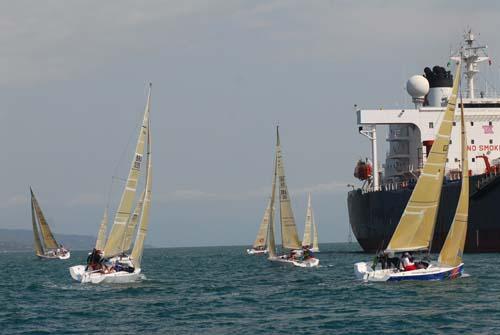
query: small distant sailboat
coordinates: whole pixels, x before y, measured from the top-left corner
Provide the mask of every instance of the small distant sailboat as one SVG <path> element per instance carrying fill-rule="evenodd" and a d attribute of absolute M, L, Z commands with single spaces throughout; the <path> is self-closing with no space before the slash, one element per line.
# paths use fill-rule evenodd
<path fill-rule="evenodd" d="M 319 252 L 318 237 L 318 233 L 311 204 L 311 196 L 309 192 L 308 197 L 308 208 L 307 206 L 305 225 L 303 238 L 302 243 L 302 247 L 308 249 L 313 252 Z M 311 234 L 313 240 L 311 245 Z"/>
<path fill-rule="evenodd" d="M 128 283 L 140 279 L 141 271 L 141 264 L 145 240 L 149 223 L 149 216 L 151 200 L 152 175 L 150 117 L 149 119 L 150 110 L 151 84 L 150 84 L 148 96 L 143 119 L 134 155 L 125 187 L 122 193 L 121 200 L 109 235 L 106 241 L 106 233 L 108 221 L 108 212 L 106 208 L 100 225 L 95 247 L 88 257 L 87 264 L 74 266 L 69 269 L 73 279 L 82 283 Z M 146 155 L 145 187 L 132 213 L 131 211 L 136 193 L 145 149 Z"/>
<path fill-rule="evenodd" d="M 30 186 L 32 221 L 34 237 L 35 254 L 41 259 L 70 259 L 70 251 L 65 248 L 57 242 L 45 218 L 37 200 Z M 39 235 L 38 227 L 40 228 L 41 236 Z"/>
<path fill-rule="evenodd" d="M 251 249 L 247 249 L 247 253 L 250 255 L 268 254 L 268 250 L 266 249 L 268 229 L 269 223 L 272 215 L 274 217 L 274 207 L 271 214 L 271 199 L 270 199 L 264 213 L 264 216 L 261 223 L 255 240 Z"/>
<path fill-rule="evenodd" d="M 463 102 L 461 108 L 461 142 L 462 164 L 462 182 L 460 195 L 455 215 L 437 262 L 413 262 L 410 258 L 409 252 L 430 250 L 430 245 L 434 231 L 437 209 L 439 205 L 448 148 L 451 133 L 460 81 L 460 63 L 458 63 L 451 95 L 438 132 L 435 140 L 414 190 L 398 225 L 385 251 L 385 255 L 404 252 L 409 263 L 404 270 L 399 266 L 392 268 L 383 267 L 375 263 L 371 264 L 367 262 L 356 263 L 354 267 L 356 278 L 368 281 L 436 280 L 454 279 L 461 276 L 463 271 L 462 255 L 464 247 L 467 228 L 469 200 L 469 187 L 468 162 L 463 107 Z M 392 256 L 391 259 L 399 263 L 398 259 Z"/>
<path fill-rule="evenodd" d="M 274 173 L 272 187 L 270 208 L 274 208 L 276 192 L 276 185 L 279 181 L 280 216 L 281 236 L 283 250 L 291 250 L 288 254 L 278 256 L 276 250 L 274 231 L 274 215 L 270 216 L 268 228 L 268 240 L 267 247 L 269 255 L 268 258 L 270 261 L 274 261 L 290 263 L 298 267 L 318 267 L 319 261 L 307 248 L 303 248 L 299 240 L 293 212 L 285 178 L 284 166 L 281 151 L 279 133 L 279 129 L 277 126 L 277 139 L 275 160 Z"/>

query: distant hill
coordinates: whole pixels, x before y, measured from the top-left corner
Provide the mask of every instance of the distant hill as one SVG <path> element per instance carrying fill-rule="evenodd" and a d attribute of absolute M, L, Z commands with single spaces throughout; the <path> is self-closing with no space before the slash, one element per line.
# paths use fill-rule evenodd
<path fill-rule="evenodd" d="M 30 251 L 34 250 L 33 233 L 31 230 L 12 229 L 0 229 L 0 252 L 5 251 Z M 95 244 L 96 240 L 96 237 L 88 235 L 58 234 L 54 233 L 56 240 L 71 250 L 91 250 Z M 152 248 L 154 247 L 146 243 L 145 248 Z"/>
<path fill-rule="evenodd" d="M 0 229 L 0 251 L 25 251 L 34 249 L 33 242 L 33 232 L 29 230 L 13 229 Z M 96 240 L 95 236 L 64 234 L 54 234 L 58 242 L 62 243 L 63 245 L 71 250 L 91 250 Z"/>

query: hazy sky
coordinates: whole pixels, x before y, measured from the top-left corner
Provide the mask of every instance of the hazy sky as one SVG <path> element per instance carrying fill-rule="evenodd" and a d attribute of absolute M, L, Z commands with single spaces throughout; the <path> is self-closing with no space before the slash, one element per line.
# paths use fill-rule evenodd
<path fill-rule="evenodd" d="M 446 65 L 450 50 L 457 47 L 467 26 L 480 33 L 479 40 L 490 45 L 488 52 L 493 58 L 492 73 L 500 73 L 494 57 L 500 54 L 498 35 L 499 4 L 494 1 L 416 1 L 241 1 L 237 0 L 121 1 L 5 1 L 0 3 L 0 133 L 3 150 L 1 157 L 0 228 L 31 228 L 28 187 L 32 185 L 44 211 L 56 232 L 96 235 L 112 176 L 125 177 L 131 157 L 131 143 L 135 142 L 149 81 L 153 82 L 151 114 L 154 158 L 152 217 L 148 242 L 158 246 L 245 244 L 253 241 L 270 192 L 275 139 L 274 126 L 279 121 L 287 176 L 297 223 L 302 234 L 307 192 L 311 191 L 321 241 L 346 241 L 348 228 L 345 184 L 356 182 L 352 176 L 355 161 L 370 154 L 369 142 L 357 132 L 353 104 L 368 108 L 409 106 L 404 86 L 407 78 L 434 64 Z M 118 200 L 122 184 L 116 180 L 111 195 L 113 207 Z"/>

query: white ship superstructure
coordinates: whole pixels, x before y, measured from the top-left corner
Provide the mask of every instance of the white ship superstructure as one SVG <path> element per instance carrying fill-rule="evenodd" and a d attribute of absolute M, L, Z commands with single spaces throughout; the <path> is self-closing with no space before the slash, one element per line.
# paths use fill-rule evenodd
<path fill-rule="evenodd" d="M 380 164 L 374 149 L 376 145 L 372 142 L 374 154 L 372 158 L 373 164 L 373 174 L 380 178 L 371 177 L 366 192 L 391 187 L 397 188 L 400 184 L 417 178 L 433 142 L 444 112 L 448 97 L 451 92 L 452 78 L 450 71 L 442 67 L 435 66 L 432 70 L 426 67 L 424 76 L 417 75 L 410 78 L 407 83 L 408 93 L 413 97 L 414 108 L 388 109 L 357 109 L 357 120 L 361 132 L 368 136 L 373 142 L 376 137 L 376 126 L 381 125 L 388 126 L 388 140 L 389 147 L 383 167 L 384 175 L 380 173 Z M 474 34 L 470 31 L 465 34 L 465 42 L 457 54 L 451 57 L 451 63 L 461 58 L 464 65 L 463 73 L 466 85 L 462 85 L 462 90 L 468 139 L 468 151 L 470 174 L 475 175 L 487 172 L 496 172 L 495 162 L 500 161 L 500 99 L 475 88 L 475 77 L 478 72 L 478 64 L 485 61 L 492 62 L 485 52 L 486 46 L 476 46 Z M 460 129 L 456 126 L 452 132 L 446 169 L 447 178 L 452 179 L 460 178 Z M 460 116 L 457 108 L 454 125 L 459 124 Z M 487 170 L 491 161 L 493 167 Z"/>

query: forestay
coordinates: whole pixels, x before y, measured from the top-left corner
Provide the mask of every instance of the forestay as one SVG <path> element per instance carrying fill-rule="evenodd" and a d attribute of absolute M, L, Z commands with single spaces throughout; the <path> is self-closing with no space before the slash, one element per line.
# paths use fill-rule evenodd
<path fill-rule="evenodd" d="M 431 239 L 432 239 L 442 186 L 450 138 L 455 111 L 460 75 L 460 65 L 457 65 L 453 86 L 452 93 L 450 97 L 438 131 L 436 137 L 414 190 L 406 207 L 395 231 L 387 247 L 387 251 L 401 251 L 424 250 L 429 249 Z"/>

